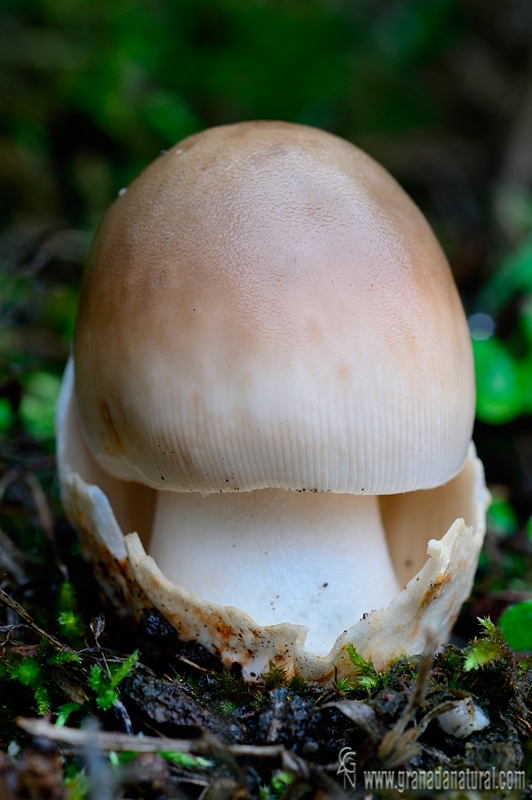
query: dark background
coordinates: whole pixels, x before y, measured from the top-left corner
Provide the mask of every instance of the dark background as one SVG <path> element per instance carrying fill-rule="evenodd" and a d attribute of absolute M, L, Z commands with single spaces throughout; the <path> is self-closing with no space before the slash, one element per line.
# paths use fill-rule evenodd
<path fill-rule="evenodd" d="M 53 474 L 53 409 L 72 333 L 81 268 L 94 231 L 118 191 L 161 151 L 203 127 L 250 119 L 279 119 L 319 126 L 347 138 L 374 156 L 398 179 L 427 215 L 448 255 L 468 315 L 485 314 L 472 320 L 478 382 L 478 418 L 475 437 L 496 501 L 490 513 L 490 532 L 474 609 L 493 612 L 529 590 L 531 569 L 529 521 L 532 511 L 532 127 L 532 3 L 528 0 L 357 0 L 2 0 L 0 7 L 0 445 L 1 494 L 14 475 L 36 470 L 46 490 L 57 497 Z M 19 497 L 13 488 L 6 493 L 4 512 L 12 521 Z M 21 533 L 22 544 L 34 541 Z"/>

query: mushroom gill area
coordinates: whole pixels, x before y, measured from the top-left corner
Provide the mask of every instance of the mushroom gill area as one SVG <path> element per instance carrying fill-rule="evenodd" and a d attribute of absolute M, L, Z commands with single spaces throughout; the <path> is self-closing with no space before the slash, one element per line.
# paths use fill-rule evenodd
<path fill-rule="evenodd" d="M 426 564 L 429 539 L 440 540 L 459 517 L 468 525 L 478 529 L 479 499 L 475 494 L 476 470 L 472 451 L 462 471 L 449 483 L 439 488 L 377 498 L 271 490 L 207 496 L 158 491 L 111 477 L 98 466 L 87 448 L 82 433 L 73 392 L 73 369 L 68 366 L 58 409 L 58 459 L 60 478 L 64 483 L 66 474 L 79 476 L 85 484 L 98 486 L 108 500 L 122 534 L 137 532 L 147 553 L 152 555 L 164 575 L 205 601 L 239 608 L 262 626 L 288 622 L 303 625 L 310 629 L 304 649 L 317 656 L 327 655 L 340 633 L 356 623 L 364 613 L 386 606 Z"/>
<path fill-rule="evenodd" d="M 366 612 L 386 606 L 400 591 L 389 555 L 377 497 L 343 494 L 298 492 L 280 489 L 259 489 L 254 491 L 210 494 L 170 492 L 158 492 L 154 522 L 148 551 L 168 579 L 209 602 L 242 609 L 263 627 L 288 621 L 308 628 L 305 646 L 316 655 L 327 656 L 340 632 L 348 628 Z"/>

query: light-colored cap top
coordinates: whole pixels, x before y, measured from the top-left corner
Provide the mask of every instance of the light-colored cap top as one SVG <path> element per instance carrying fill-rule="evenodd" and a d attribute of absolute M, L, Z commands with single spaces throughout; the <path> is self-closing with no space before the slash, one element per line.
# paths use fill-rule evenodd
<path fill-rule="evenodd" d="M 421 212 L 386 171 L 352 144 L 314 128 L 277 122 L 251 122 L 215 128 L 186 139 L 153 162 L 112 205 L 96 237 L 84 277 L 74 346 L 78 405 L 87 442 L 99 464 L 111 474 L 162 489 L 208 493 L 273 487 L 341 493 L 390 494 L 441 485 L 457 473 L 465 460 L 474 417 L 474 370 L 465 316 L 445 256 Z"/>

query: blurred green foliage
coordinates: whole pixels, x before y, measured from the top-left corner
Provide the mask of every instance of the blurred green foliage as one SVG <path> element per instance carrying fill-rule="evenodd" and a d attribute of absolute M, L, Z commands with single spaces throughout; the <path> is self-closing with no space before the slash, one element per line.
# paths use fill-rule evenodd
<path fill-rule="evenodd" d="M 509 303 L 514 301 L 515 313 L 510 330 L 504 341 L 496 335 L 477 339 L 473 333 L 473 342 L 477 381 L 477 417 L 484 422 L 503 425 L 521 415 L 532 413 L 532 237 L 530 237 L 504 260 L 479 292 L 479 305 L 485 313 L 497 318 Z"/>
<path fill-rule="evenodd" d="M 4 657 L 0 662 L 0 685 L 7 681 L 15 683 L 13 690 L 23 694 L 26 689 L 29 695 L 33 697 L 33 705 L 38 714 L 43 715 L 49 711 L 51 706 L 51 687 L 54 683 L 53 677 L 57 668 L 70 663 L 80 663 L 80 658 L 73 652 L 58 652 L 53 650 L 46 639 L 42 639 L 35 655 L 26 657 L 15 654 L 9 658 Z M 6 713 L 5 705 L 2 709 L 2 714 Z"/>
<path fill-rule="evenodd" d="M 59 377 L 49 372 L 33 372 L 24 376 L 22 383 L 24 392 L 20 406 L 20 415 L 26 432 L 38 439 L 53 437 L 55 408 L 60 388 L 60 381 Z"/>
<path fill-rule="evenodd" d="M 0 147 L 13 162 L 0 171 L 17 196 L 0 213 L 7 219 L 17 206 L 38 213 L 53 211 L 93 228 L 116 192 L 162 149 L 202 127 L 245 119 L 276 118 L 320 126 L 357 140 L 378 136 L 394 137 L 441 127 L 445 113 L 431 90 L 427 70 L 453 43 L 459 34 L 458 0 L 416 0 L 410 3 L 354 2 L 335 0 L 117 0 L 4 0 L 0 14 L 0 90 L 6 135 Z"/>
<path fill-rule="evenodd" d="M 518 520 L 511 504 L 495 492 L 492 495 L 492 502 L 488 511 L 488 524 L 492 532 L 498 535 L 505 536 L 515 532 L 518 527 Z"/>
<path fill-rule="evenodd" d="M 518 651 L 525 651 L 532 650 L 532 602 L 522 602 L 509 607 L 502 615 L 499 621 L 499 627 L 505 639 L 512 648 Z"/>

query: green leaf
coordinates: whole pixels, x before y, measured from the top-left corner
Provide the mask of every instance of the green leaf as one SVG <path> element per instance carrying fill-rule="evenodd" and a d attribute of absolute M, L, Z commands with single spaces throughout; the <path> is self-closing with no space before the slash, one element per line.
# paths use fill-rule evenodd
<path fill-rule="evenodd" d="M 67 775 L 65 779 L 65 786 L 68 792 L 68 800 L 86 800 L 90 790 L 90 781 L 84 770 L 80 770 L 71 775 Z"/>
<path fill-rule="evenodd" d="M 71 610 L 67 610 L 60 613 L 58 617 L 58 622 L 62 632 L 70 640 L 75 639 L 81 636 L 84 630 L 84 626 L 81 615 Z"/>
<path fill-rule="evenodd" d="M 382 679 L 375 669 L 370 657 L 367 661 L 360 656 L 352 645 L 347 645 L 345 649 L 356 669 L 358 676 L 357 685 L 370 691 L 380 686 Z"/>
<path fill-rule="evenodd" d="M 81 659 L 76 653 L 65 651 L 61 651 L 55 653 L 49 657 L 48 662 L 51 665 L 62 665 L 68 663 L 81 663 Z"/>
<path fill-rule="evenodd" d="M 510 354 L 498 338 L 494 336 L 485 340 L 472 340 L 474 354 L 477 389 L 477 416 L 481 421 L 492 424 L 503 424 L 517 417 L 522 411 L 522 397 L 515 364 Z"/>
<path fill-rule="evenodd" d="M 262 678 L 265 688 L 270 689 L 280 687 L 286 685 L 287 679 L 286 671 L 281 667 L 277 666 L 274 662 L 270 660 L 268 668 L 268 672 L 262 673 Z M 230 673 L 227 677 L 231 678 Z"/>
<path fill-rule="evenodd" d="M 119 685 L 127 676 L 139 658 L 139 651 L 137 650 L 131 653 L 112 675 L 110 683 L 113 688 L 117 688 Z"/>
<path fill-rule="evenodd" d="M 91 667 L 88 679 L 88 685 L 94 692 L 98 692 L 102 687 L 104 683 L 102 669 L 99 664 L 95 664 L 91 666 Z"/>
<path fill-rule="evenodd" d="M 10 401 L 5 397 L 0 398 L 0 433 L 8 433 L 14 421 L 14 415 Z"/>
<path fill-rule="evenodd" d="M 38 662 L 35 658 L 26 658 L 25 660 L 11 664 L 9 666 L 11 677 L 23 685 L 29 687 L 33 687 L 41 681 L 41 669 Z"/>
<path fill-rule="evenodd" d="M 64 581 L 59 588 L 57 604 L 60 611 L 75 610 L 76 606 L 76 598 L 74 586 L 70 581 Z"/>
<path fill-rule="evenodd" d="M 519 651 L 528 650 L 532 650 L 532 601 L 515 604 L 507 609 L 502 615 L 499 621 L 499 626 L 503 636 L 507 643 L 515 650 Z"/>
<path fill-rule="evenodd" d="M 337 681 L 337 688 L 340 693 L 346 693 L 353 692 L 356 688 L 354 683 L 348 678 L 342 678 Z"/>
<path fill-rule="evenodd" d="M 233 713 L 237 707 L 237 705 L 234 701 L 229 699 L 225 699 L 220 701 L 218 705 L 219 711 L 224 715 L 229 715 Z"/>
<path fill-rule="evenodd" d="M 464 667 L 465 671 L 467 672 L 481 668 L 502 658 L 507 654 L 508 648 L 499 628 L 488 618 L 478 618 L 479 623 L 484 629 L 486 635 L 482 638 L 474 641 L 464 649 L 465 660 Z"/>
<path fill-rule="evenodd" d="M 211 767 L 211 762 L 208 760 L 199 756 L 194 756 L 191 754 L 178 751 L 171 751 L 167 752 L 163 751 L 159 753 L 163 758 L 174 763 L 176 763 L 183 767 L 191 769 L 206 768 Z"/>
<path fill-rule="evenodd" d="M 522 303 L 520 307 L 519 326 L 529 346 L 532 347 L 532 295 L 528 295 Z M 532 261 L 531 259 L 530 268 L 532 272 Z"/>
<path fill-rule="evenodd" d="M 34 688 L 34 695 L 38 713 L 41 715 L 45 715 L 50 709 L 50 698 L 47 690 L 44 685 L 39 685 Z"/>
<path fill-rule="evenodd" d="M 54 430 L 54 421 L 55 409 L 61 385 L 61 381 L 58 376 L 48 372 L 35 372 L 24 377 L 23 382 L 25 391 L 19 409 L 24 427 L 29 434 L 38 439 L 47 439 L 53 436 Z"/>
<path fill-rule="evenodd" d="M 499 658 L 499 654 L 491 641 L 487 640 L 481 640 L 471 645 L 468 650 L 464 664 L 464 668 L 466 672 L 483 667 Z"/>
<path fill-rule="evenodd" d="M 302 693 L 305 688 L 305 680 L 296 673 L 290 681 L 289 686 L 290 690 L 296 694 Z"/>
<path fill-rule="evenodd" d="M 60 333 L 65 342 L 71 343 L 74 333 L 77 303 L 77 292 L 71 286 L 56 286 L 48 293 L 45 320 L 47 327 Z"/>
<path fill-rule="evenodd" d="M 146 98 L 143 111 L 149 126 L 171 144 L 192 133 L 199 131 L 203 126 L 201 121 L 193 112 L 179 93 L 167 89 L 159 88 L 149 94 Z"/>
<path fill-rule="evenodd" d="M 288 788 L 293 782 L 295 777 L 293 774 L 283 770 L 276 770 L 272 776 L 269 786 L 261 786 L 259 792 L 260 800 L 275 800 L 286 794 Z"/>
<path fill-rule="evenodd" d="M 66 723 L 71 713 L 80 709 L 81 707 L 78 703 L 74 702 L 70 702 L 59 707 L 57 713 L 57 718 L 55 724 L 56 727 L 63 727 Z"/>
<path fill-rule="evenodd" d="M 489 617 L 482 618 L 480 616 L 477 620 L 479 624 L 483 627 L 489 637 L 495 637 L 497 633 L 497 626 L 493 623 Z"/>
<path fill-rule="evenodd" d="M 96 702 L 98 706 L 104 710 L 109 710 L 117 700 L 119 696 L 118 690 L 113 689 L 109 686 L 103 686 L 99 691 L 96 698 Z"/>
<path fill-rule="evenodd" d="M 490 530 L 496 534 L 503 535 L 510 534 L 517 530 L 518 522 L 516 515 L 513 508 L 509 502 L 494 493 L 492 502 L 488 509 L 487 517 Z"/>
<path fill-rule="evenodd" d="M 119 696 L 118 687 L 122 680 L 127 676 L 138 659 L 139 655 L 139 651 L 134 651 L 117 668 L 113 665 L 114 671 L 110 678 L 105 676 L 100 665 L 96 664 L 91 667 L 90 673 L 87 682 L 96 695 L 96 702 L 98 706 L 104 710 L 111 708 Z"/>
<path fill-rule="evenodd" d="M 291 785 L 295 778 L 294 774 L 286 771 L 276 771 L 272 777 L 271 782 L 272 790 L 277 794 L 281 794 L 285 789 Z"/>
<path fill-rule="evenodd" d="M 366 676 L 360 677 L 359 684 L 360 688 L 364 689 L 370 692 L 376 688 L 380 685 L 380 681 L 378 677 Z"/>
<path fill-rule="evenodd" d="M 514 294 L 532 292 L 532 235 L 516 250 L 511 253 L 502 263 L 485 285 L 479 296 L 479 306 L 487 310 L 490 314 L 495 315 L 499 313 L 507 302 Z"/>

